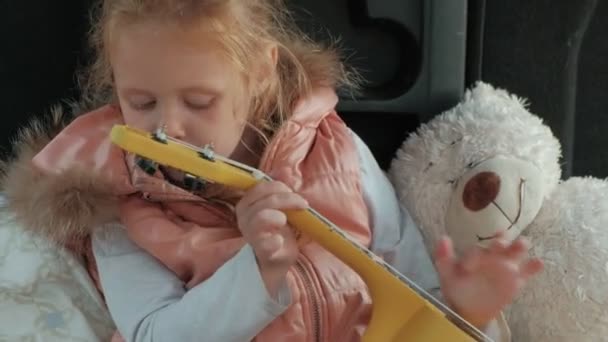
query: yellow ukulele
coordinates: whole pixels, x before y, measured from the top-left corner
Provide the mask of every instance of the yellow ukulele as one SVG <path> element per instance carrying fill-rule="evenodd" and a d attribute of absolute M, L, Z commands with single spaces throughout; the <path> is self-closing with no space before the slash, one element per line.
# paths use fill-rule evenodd
<path fill-rule="evenodd" d="M 488 341 L 492 340 L 363 246 L 313 209 L 290 211 L 286 212 L 290 224 L 317 242 L 357 272 L 367 284 L 370 291 L 373 303 L 372 317 L 363 339 L 364 342 L 457 342 Z M 154 133 L 143 132 L 123 125 L 115 125 L 111 132 L 111 139 L 113 143 L 147 161 L 146 165 L 153 168 L 157 165 L 165 165 L 182 171 L 202 181 L 209 181 L 245 190 L 262 181 L 270 181 L 271 178 L 259 170 L 215 154 L 210 147 L 200 148 L 169 137 L 161 130 Z"/>

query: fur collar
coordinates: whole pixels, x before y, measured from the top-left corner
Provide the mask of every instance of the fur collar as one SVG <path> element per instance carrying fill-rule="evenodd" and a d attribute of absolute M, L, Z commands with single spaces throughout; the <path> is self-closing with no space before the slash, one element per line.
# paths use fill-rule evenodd
<path fill-rule="evenodd" d="M 33 166 L 32 159 L 79 114 L 90 112 L 84 108 L 80 108 L 75 104 L 68 113 L 58 106 L 53 108 L 48 115 L 40 119 L 35 119 L 21 130 L 14 142 L 14 156 L 0 163 L 0 188 L 5 198 L 5 203 L 1 204 L 0 210 L 12 216 L 23 229 L 42 235 L 51 241 L 66 244 L 78 241 L 88 236 L 92 227 L 119 220 L 116 194 L 109 192 L 113 187 L 105 177 L 98 176 L 90 171 L 73 167 L 58 174 L 43 174 Z M 327 88 L 317 88 L 310 96 L 298 102 L 289 121 L 294 123 L 298 126 L 315 127 L 333 111 L 338 99 L 334 91 Z"/>
<path fill-rule="evenodd" d="M 13 155 L 1 164 L 0 186 L 5 198 L 1 210 L 12 217 L 24 229 L 43 236 L 51 241 L 67 245 L 87 237 L 92 227 L 114 220 L 118 217 L 115 197 L 107 192 L 108 187 L 92 174 L 77 169 L 57 175 L 48 175 L 44 176 L 32 166 L 31 159 L 60 132 L 75 117 L 58 106 L 53 108 L 47 116 L 33 120 L 21 130 L 13 143 Z"/>

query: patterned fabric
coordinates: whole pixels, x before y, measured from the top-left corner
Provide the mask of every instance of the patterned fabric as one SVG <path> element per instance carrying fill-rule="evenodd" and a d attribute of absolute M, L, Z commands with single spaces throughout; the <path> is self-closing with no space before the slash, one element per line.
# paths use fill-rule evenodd
<path fill-rule="evenodd" d="M 1 217 L 0 222 L 0 341 L 42 341 L 47 342 L 80 341 L 84 342 L 109 341 L 115 328 L 103 301 L 82 262 L 74 257 L 69 251 L 52 245 L 24 231 L 9 217 Z"/>

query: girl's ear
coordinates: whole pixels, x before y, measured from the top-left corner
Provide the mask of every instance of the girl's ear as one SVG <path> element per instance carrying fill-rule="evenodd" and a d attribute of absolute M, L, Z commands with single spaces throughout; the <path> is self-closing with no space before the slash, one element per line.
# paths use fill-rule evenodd
<path fill-rule="evenodd" d="M 276 44 L 270 44 L 266 50 L 262 55 L 262 60 L 258 65 L 257 79 L 256 94 L 261 94 L 265 92 L 271 84 L 273 79 L 276 75 L 276 71 L 278 60 L 278 48 Z"/>
<path fill-rule="evenodd" d="M 278 47 L 276 44 L 272 44 L 269 49 L 269 54 L 273 68 L 275 70 L 278 62 Z"/>

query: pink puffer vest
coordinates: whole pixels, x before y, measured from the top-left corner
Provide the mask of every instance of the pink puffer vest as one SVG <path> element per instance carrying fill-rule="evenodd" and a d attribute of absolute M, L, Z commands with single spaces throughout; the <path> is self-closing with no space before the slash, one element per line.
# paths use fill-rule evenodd
<path fill-rule="evenodd" d="M 87 169 L 111 180 L 112 191 L 121 198 L 120 215 L 132 239 L 173 271 L 190 287 L 204 281 L 243 246 L 244 242 L 235 223 L 232 211 L 176 188 L 159 178 L 148 176 L 132 166 L 132 159 L 107 142 L 107 134 L 113 124 L 122 122 L 120 112 L 114 107 L 108 106 L 78 118 L 63 131 L 33 159 L 35 166 L 44 172 L 57 173 L 76 167 Z M 263 155 L 260 168 L 304 196 L 314 208 L 366 245 L 370 242 L 371 234 L 367 209 L 362 198 L 358 155 L 352 138 L 348 129 L 335 112 L 337 97 L 333 91 L 320 88 L 309 98 L 302 101 L 297 105 L 293 115 L 277 133 Z M 292 296 L 292 304 L 285 313 L 269 325 L 256 337 L 256 341 L 281 342 L 358 341 L 366 328 L 371 312 L 371 301 L 365 285 L 357 274 L 314 242 L 302 240 L 300 258 L 288 274 L 288 282 Z M 178 216 L 179 222 L 166 216 L 169 212 Z"/>

